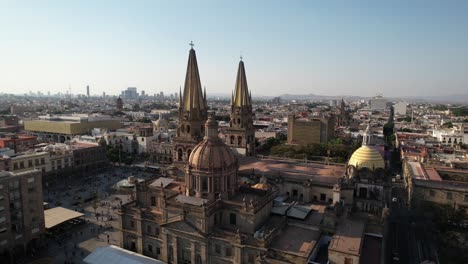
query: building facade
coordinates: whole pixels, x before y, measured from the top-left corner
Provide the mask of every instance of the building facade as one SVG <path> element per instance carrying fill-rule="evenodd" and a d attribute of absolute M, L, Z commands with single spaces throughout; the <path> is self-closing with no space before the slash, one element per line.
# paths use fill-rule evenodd
<path fill-rule="evenodd" d="M 335 125 L 334 122 L 334 118 L 327 117 L 319 118 L 311 118 L 297 117 L 294 115 L 288 115 L 288 131 L 287 140 L 288 144 L 298 144 L 303 145 L 317 143 L 326 143 L 330 140 L 334 138 L 334 129 Z"/>
<path fill-rule="evenodd" d="M 30 250 L 41 245 L 45 233 L 41 174 L 40 170 L 33 169 L 21 172 L 14 172 L 0 171 L 0 252 L 1 256 L 14 262 L 15 257 L 31 251 Z"/>

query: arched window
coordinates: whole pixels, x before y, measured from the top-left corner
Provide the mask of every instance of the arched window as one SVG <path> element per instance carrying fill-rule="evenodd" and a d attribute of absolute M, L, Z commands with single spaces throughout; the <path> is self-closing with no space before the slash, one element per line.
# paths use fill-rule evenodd
<path fill-rule="evenodd" d="M 242 138 L 240 135 L 238 138 L 238 143 L 236 144 L 241 145 L 242 143 Z"/>
<path fill-rule="evenodd" d="M 190 126 L 188 124 L 186 129 L 187 131 L 187 133 L 190 133 Z"/>
<path fill-rule="evenodd" d="M 240 118 L 237 119 L 237 124 L 240 124 Z"/>
<path fill-rule="evenodd" d="M 183 154 L 182 149 L 179 148 L 178 150 L 177 159 L 178 161 L 182 161 Z"/>
<path fill-rule="evenodd" d="M 230 144 L 234 144 L 235 137 L 232 135 L 230 138 Z"/>
<path fill-rule="evenodd" d="M 192 150 L 190 149 L 188 149 L 187 152 L 187 160 L 189 158 Z"/>

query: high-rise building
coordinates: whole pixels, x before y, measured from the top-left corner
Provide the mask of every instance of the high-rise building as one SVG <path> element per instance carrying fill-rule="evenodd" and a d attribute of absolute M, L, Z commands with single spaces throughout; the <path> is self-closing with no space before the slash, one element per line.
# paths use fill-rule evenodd
<path fill-rule="evenodd" d="M 407 102 L 403 101 L 401 101 L 394 104 L 394 110 L 396 115 L 406 115 L 407 113 Z"/>
<path fill-rule="evenodd" d="M 180 91 L 179 104 L 179 114 L 178 112 L 179 123 L 177 129 L 176 135 L 173 141 L 174 146 L 173 157 L 174 162 L 178 165 L 182 165 L 186 163 L 194 147 L 203 139 L 204 129 L 204 125 L 207 119 L 207 114 L 206 91 L 203 95 L 195 51 L 192 46 L 190 50 L 186 75 L 184 88 L 184 92 Z"/>
<path fill-rule="evenodd" d="M 116 101 L 116 107 L 118 111 L 121 111 L 123 108 L 123 101 L 121 97 L 119 96 Z"/>
<path fill-rule="evenodd" d="M 253 126 L 253 118 L 251 95 L 248 89 L 247 80 L 245 71 L 244 62 L 241 60 L 239 64 L 235 89 L 232 95 L 231 101 L 230 118 L 229 128 L 226 131 L 226 144 L 232 148 L 236 152 L 248 156 L 255 156 L 255 130 Z"/>
<path fill-rule="evenodd" d="M 11 256 L 17 256 L 25 253 L 27 249 L 40 246 L 44 239 L 45 227 L 43 208 L 42 181 L 41 176 L 41 171 L 36 169 L 32 169 L 22 172 L 18 172 L 0 171 L 0 254 L 4 252 L 9 252 Z"/>
<path fill-rule="evenodd" d="M 90 89 L 88 84 L 86 88 L 87 88 L 87 97 L 90 97 Z"/>
<path fill-rule="evenodd" d="M 310 118 L 301 117 L 297 117 L 293 115 L 288 115 L 288 131 L 287 140 L 288 144 L 297 144 L 304 145 L 317 143 L 326 143 L 334 137 L 334 132 L 335 122 L 334 117 Z"/>
<path fill-rule="evenodd" d="M 386 109 L 387 101 L 383 96 L 379 95 L 380 96 L 376 96 L 370 99 L 369 103 L 371 111 L 372 110 L 384 110 Z"/>
<path fill-rule="evenodd" d="M 128 87 L 126 90 L 122 91 L 122 98 L 127 99 L 138 99 L 137 87 Z"/>

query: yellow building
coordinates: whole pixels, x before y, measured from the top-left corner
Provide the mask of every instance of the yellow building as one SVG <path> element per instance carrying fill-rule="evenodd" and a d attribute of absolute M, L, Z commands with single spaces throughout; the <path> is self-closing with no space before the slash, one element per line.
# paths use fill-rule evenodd
<path fill-rule="evenodd" d="M 90 134 L 91 130 L 95 128 L 102 128 L 110 130 L 115 130 L 122 127 L 120 121 L 112 119 L 109 117 L 96 117 L 84 115 L 74 115 L 70 116 L 45 116 L 41 117 L 37 120 L 24 120 L 24 129 L 38 135 L 41 138 L 49 141 L 62 142 L 69 140 L 75 135 Z"/>
<path fill-rule="evenodd" d="M 291 114 L 288 118 L 288 133 L 287 140 L 288 144 L 298 144 L 302 145 L 318 143 L 325 143 L 334 138 L 334 118 L 315 118 L 311 119 L 307 118 L 298 118 Z"/>

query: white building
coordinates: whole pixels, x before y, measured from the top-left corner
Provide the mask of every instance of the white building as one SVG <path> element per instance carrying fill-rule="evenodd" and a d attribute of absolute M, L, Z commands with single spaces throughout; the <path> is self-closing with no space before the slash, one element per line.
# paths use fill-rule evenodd
<path fill-rule="evenodd" d="M 407 102 L 403 101 L 401 101 L 394 104 L 394 114 L 397 115 L 406 115 L 407 113 Z"/>
<path fill-rule="evenodd" d="M 464 142 L 464 133 L 459 130 L 460 129 L 453 128 L 451 129 L 437 129 L 433 130 L 433 135 L 437 140 L 439 142 L 443 145 L 451 146 L 453 147 L 461 143 L 463 144 Z"/>
<path fill-rule="evenodd" d="M 379 95 L 380 96 L 376 96 L 370 99 L 369 104 L 371 110 L 385 110 L 386 108 L 387 101 L 384 97 Z"/>

